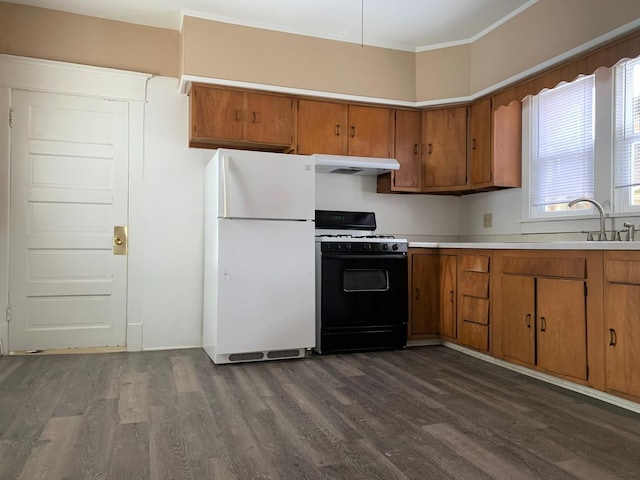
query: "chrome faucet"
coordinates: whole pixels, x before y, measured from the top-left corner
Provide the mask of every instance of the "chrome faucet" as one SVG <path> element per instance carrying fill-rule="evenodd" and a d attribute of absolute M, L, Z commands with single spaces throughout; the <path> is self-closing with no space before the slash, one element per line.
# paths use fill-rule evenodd
<path fill-rule="evenodd" d="M 605 215 L 604 210 L 601 204 L 595 200 L 587 198 L 581 198 L 574 200 L 567 205 L 571 208 L 578 203 L 583 202 L 587 202 L 592 204 L 598 209 L 600 217 L 600 233 L 599 240 L 603 241 L 607 240 L 605 229 Z"/>

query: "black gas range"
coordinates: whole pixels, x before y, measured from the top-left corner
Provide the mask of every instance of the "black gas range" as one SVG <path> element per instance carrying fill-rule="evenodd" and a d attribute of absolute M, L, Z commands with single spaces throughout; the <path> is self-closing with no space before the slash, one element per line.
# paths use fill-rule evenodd
<path fill-rule="evenodd" d="M 406 344 L 408 311 L 407 274 L 407 240 L 387 235 L 375 235 L 376 223 L 375 213 L 316 210 L 316 327 L 316 352 L 324 353 L 404 348 Z"/>

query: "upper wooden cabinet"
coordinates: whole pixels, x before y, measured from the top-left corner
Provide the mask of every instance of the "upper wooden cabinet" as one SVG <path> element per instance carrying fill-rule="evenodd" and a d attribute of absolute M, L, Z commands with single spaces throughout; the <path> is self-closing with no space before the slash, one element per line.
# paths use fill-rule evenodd
<path fill-rule="evenodd" d="M 422 192 L 452 192 L 464 190 L 467 184 L 467 107 L 455 107 L 435 110 L 427 110 L 423 112 L 423 135 L 425 150 L 422 165 Z"/>
<path fill-rule="evenodd" d="M 491 157 L 492 153 L 492 140 L 491 136 L 492 128 L 492 104 L 491 97 L 471 105 L 469 110 L 470 122 L 470 155 L 471 187 L 489 184 L 493 176 L 492 161 Z"/>
<path fill-rule="evenodd" d="M 300 99 L 298 109 L 298 136 L 297 153 L 304 154 L 320 153 L 338 155 L 346 155 L 348 151 L 348 105 L 337 103 Z"/>
<path fill-rule="evenodd" d="M 348 155 L 358 156 L 388 158 L 392 156 L 393 148 L 393 138 L 394 110 L 389 108 L 349 105 L 349 132 Z"/>
<path fill-rule="evenodd" d="M 501 106 L 494 110 L 492 106 L 492 98 L 487 98 L 470 105 L 470 178 L 469 191 L 483 191 L 504 188 L 521 186 L 521 102 L 513 102 L 506 106 Z"/>
<path fill-rule="evenodd" d="M 295 129 L 295 117 L 297 100 L 287 96 L 258 93 L 194 84 L 190 93 L 190 146 L 195 146 L 215 148 L 220 147 L 229 147 L 287 152 L 293 149 Z"/>
<path fill-rule="evenodd" d="M 378 193 L 403 192 L 421 192 L 422 150 L 421 112 L 416 110 L 395 110 L 395 136 L 394 140 L 395 148 L 394 158 L 400 163 L 400 169 L 378 177 Z"/>
<path fill-rule="evenodd" d="M 297 154 L 310 154 L 317 153 L 388 158 L 392 155 L 393 138 L 394 110 L 387 108 L 363 106 L 321 101 L 300 99 L 299 101 Z"/>

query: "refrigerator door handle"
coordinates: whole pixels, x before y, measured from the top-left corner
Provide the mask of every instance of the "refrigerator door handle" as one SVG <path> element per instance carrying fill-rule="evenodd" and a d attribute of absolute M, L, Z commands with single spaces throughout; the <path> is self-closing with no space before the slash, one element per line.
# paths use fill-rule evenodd
<path fill-rule="evenodd" d="M 229 157 L 225 155 L 222 162 L 222 175 L 223 197 L 223 217 L 228 218 L 229 202 L 228 176 L 229 162 Z"/>

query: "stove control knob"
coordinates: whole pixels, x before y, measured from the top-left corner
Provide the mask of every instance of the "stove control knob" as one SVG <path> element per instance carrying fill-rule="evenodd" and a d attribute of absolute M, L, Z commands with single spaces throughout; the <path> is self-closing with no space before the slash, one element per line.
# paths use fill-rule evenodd
<path fill-rule="evenodd" d="M 392 249 L 394 250 L 398 250 L 399 247 L 398 244 L 393 244 Z"/>
<path fill-rule="evenodd" d="M 335 245 L 335 250 L 340 250 L 342 249 L 342 245 L 338 243 L 336 244 Z"/>
<path fill-rule="evenodd" d="M 371 244 L 367 243 L 366 242 L 363 246 L 364 250 L 371 250 Z"/>
<path fill-rule="evenodd" d="M 350 243 L 346 243 L 348 244 L 345 244 L 345 249 L 348 251 L 352 249 L 352 245 Z"/>
<path fill-rule="evenodd" d="M 389 245 L 385 243 L 383 244 L 382 245 L 382 249 L 386 251 L 387 249 L 388 251 Z"/>

